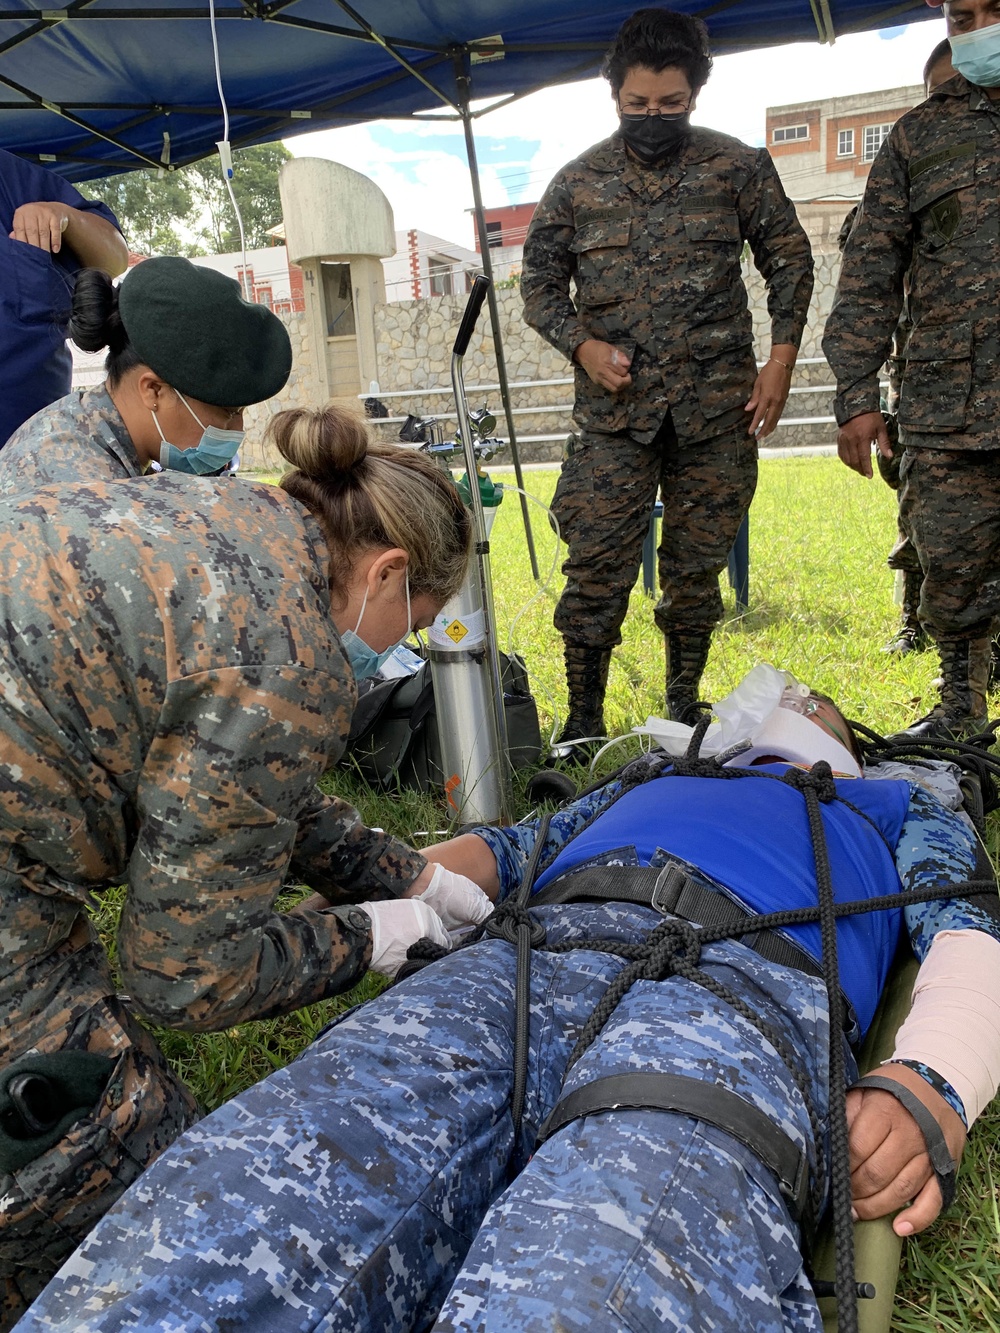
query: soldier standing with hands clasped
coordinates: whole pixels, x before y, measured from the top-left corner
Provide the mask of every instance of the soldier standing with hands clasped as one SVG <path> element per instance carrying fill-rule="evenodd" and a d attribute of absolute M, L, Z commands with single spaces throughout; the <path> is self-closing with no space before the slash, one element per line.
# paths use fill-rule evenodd
<path fill-rule="evenodd" d="M 753 496 L 757 473 L 757 441 L 773 431 L 784 405 L 813 287 L 810 248 L 767 152 L 688 123 L 698 93 L 712 71 L 707 32 L 700 20 L 664 9 L 642 9 L 625 22 L 603 64 L 620 116 L 620 130 L 559 171 L 536 209 L 525 244 L 522 283 L 526 321 L 576 364 L 575 420 L 581 428 L 578 445 L 564 466 L 552 506 L 569 547 L 566 585 L 554 618 L 564 638 L 570 709 L 563 742 L 604 734 L 603 703 L 611 654 L 620 634 L 657 490 L 663 495 L 664 519 L 659 558 L 661 597 L 654 616 L 667 641 L 667 707 L 675 718 L 696 700 L 714 626 L 723 613 L 717 578 Z M 772 356 L 757 374 L 747 297 L 739 264 L 746 241 L 767 284 L 772 328 Z"/>
<path fill-rule="evenodd" d="M 873 165 L 861 207 L 845 249 L 837 295 L 824 335 L 824 351 L 837 377 L 838 450 L 844 463 L 871 478 L 873 442 L 884 457 L 892 453 L 879 405 L 878 374 L 889 350 L 907 285 L 910 332 L 905 348 L 897 419 L 904 452 L 900 468 L 900 521 L 910 533 L 924 573 L 918 619 L 938 645 L 942 670 L 941 701 L 905 734 L 916 737 L 967 733 L 985 722 L 991 622 L 1000 611 L 1000 274 L 996 253 L 1000 229 L 1000 13 L 991 0 L 950 0 L 944 5 L 956 74 L 897 122 Z"/>

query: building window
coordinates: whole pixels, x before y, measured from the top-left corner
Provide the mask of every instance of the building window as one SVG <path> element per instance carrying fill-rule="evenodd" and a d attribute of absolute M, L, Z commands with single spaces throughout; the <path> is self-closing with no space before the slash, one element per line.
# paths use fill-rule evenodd
<path fill-rule="evenodd" d="M 429 281 L 431 295 L 437 296 L 452 295 L 454 291 L 452 275 L 452 265 L 453 261 L 435 256 L 430 256 L 428 262 Z"/>
<path fill-rule="evenodd" d="M 356 335 L 356 327 L 350 267 L 348 263 L 335 263 L 322 261 L 321 266 L 327 329 L 327 334 L 332 337 Z"/>
<path fill-rule="evenodd" d="M 809 139 L 809 125 L 796 125 L 775 128 L 772 132 L 772 143 L 781 143 Z"/>
<path fill-rule="evenodd" d="M 837 154 L 838 157 L 848 157 L 854 155 L 854 129 L 847 129 L 838 131 Z"/>
<path fill-rule="evenodd" d="M 489 248 L 501 248 L 503 245 L 502 228 L 502 224 L 500 220 L 492 221 L 487 220 L 485 224 L 486 235 Z"/>
<path fill-rule="evenodd" d="M 889 135 L 892 125 L 887 124 L 865 126 L 863 132 L 863 148 L 862 161 L 869 162 L 874 160 L 882 144 Z"/>

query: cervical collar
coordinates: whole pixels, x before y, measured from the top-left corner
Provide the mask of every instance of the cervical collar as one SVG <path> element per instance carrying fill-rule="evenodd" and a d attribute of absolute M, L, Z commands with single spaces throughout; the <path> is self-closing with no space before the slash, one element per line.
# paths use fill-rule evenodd
<path fill-rule="evenodd" d="M 755 728 L 751 736 L 752 746 L 728 762 L 728 767 L 749 767 L 756 759 L 766 756 L 774 756 L 792 763 L 810 766 L 824 759 L 835 774 L 858 778 L 862 776 L 859 766 L 849 751 L 819 725 L 803 715 L 779 706 Z"/>

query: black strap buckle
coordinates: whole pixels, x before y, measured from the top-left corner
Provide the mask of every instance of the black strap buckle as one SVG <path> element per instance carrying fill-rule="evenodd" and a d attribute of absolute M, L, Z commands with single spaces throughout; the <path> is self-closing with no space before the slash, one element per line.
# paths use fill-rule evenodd
<path fill-rule="evenodd" d="M 660 871 L 653 888 L 649 906 L 662 915 L 674 914 L 681 895 L 689 880 L 688 876 L 676 863 L 671 862 Z"/>

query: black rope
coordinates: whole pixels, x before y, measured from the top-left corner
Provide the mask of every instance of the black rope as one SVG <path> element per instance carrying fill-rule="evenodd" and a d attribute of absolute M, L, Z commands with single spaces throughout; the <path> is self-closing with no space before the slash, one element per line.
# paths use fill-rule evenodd
<path fill-rule="evenodd" d="M 511 1106 L 513 1133 L 512 1149 L 509 1165 L 510 1179 L 516 1177 L 523 1164 L 524 1149 L 520 1138 L 526 1094 L 529 1057 L 530 1015 L 531 950 L 545 945 L 545 928 L 528 910 L 527 905 L 538 870 L 538 866 L 552 816 L 546 814 L 540 820 L 534 847 L 517 892 L 500 905 L 486 921 L 484 933 L 512 944 L 516 949 L 515 1020 Z"/>
<path fill-rule="evenodd" d="M 836 1256 L 836 1294 L 840 1333 L 858 1333 L 857 1298 L 863 1292 L 855 1280 L 849 1151 L 846 1112 L 847 1083 L 843 1039 L 844 1004 L 839 982 L 836 924 L 840 917 L 894 908 L 909 903 L 961 896 L 962 888 L 995 885 L 993 881 L 968 881 L 922 891 L 905 891 L 844 904 L 836 904 L 821 804 L 838 801 L 869 825 L 893 856 L 884 834 L 866 813 L 838 794 L 830 766 L 823 760 L 807 772 L 793 767 L 779 775 L 755 769 L 722 767 L 730 756 L 702 757 L 699 748 L 712 719 L 708 714 L 697 721 L 684 757 L 634 761 L 619 772 L 621 787 L 611 802 L 598 808 L 573 836 L 578 836 L 633 788 L 658 776 L 684 776 L 736 780 L 747 778 L 779 780 L 803 794 L 816 870 L 817 906 L 740 918 L 738 922 L 703 929 L 676 918 L 666 919 L 640 943 L 609 940 L 578 940 L 546 945 L 540 924 L 541 942 L 532 945 L 527 904 L 541 864 L 540 850 L 548 832 L 548 817 L 541 827 L 514 905 L 500 907 L 512 926 L 487 932 L 516 942 L 508 930 L 515 928 L 518 951 L 518 1004 L 530 988 L 530 947 L 561 953 L 582 947 L 628 959 L 590 1016 L 567 1062 L 570 1068 L 601 1031 L 627 991 L 639 979 L 659 981 L 676 974 L 704 987 L 754 1026 L 774 1046 L 802 1096 L 816 1148 L 811 1201 L 813 1218 L 818 1218 L 825 1190 L 822 1146 L 824 1127 L 816 1111 L 809 1083 L 792 1048 L 779 1031 L 728 988 L 698 967 L 704 944 L 763 930 L 819 922 L 822 942 L 821 971 L 827 993 L 829 1025 L 830 1189 Z M 1000 776 L 1000 761 L 986 754 L 982 743 L 994 744 L 996 724 L 971 742 L 895 744 L 865 730 L 872 763 L 905 756 L 946 757 L 977 776 L 995 806 L 1000 803 L 994 778 Z M 523 1043 L 515 1045 L 514 1113 L 515 1131 L 519 1136 L 527 1074 L 527 1031 Z M 545 865 L 546 869 L 566 847 L 552 851 Z"/>

